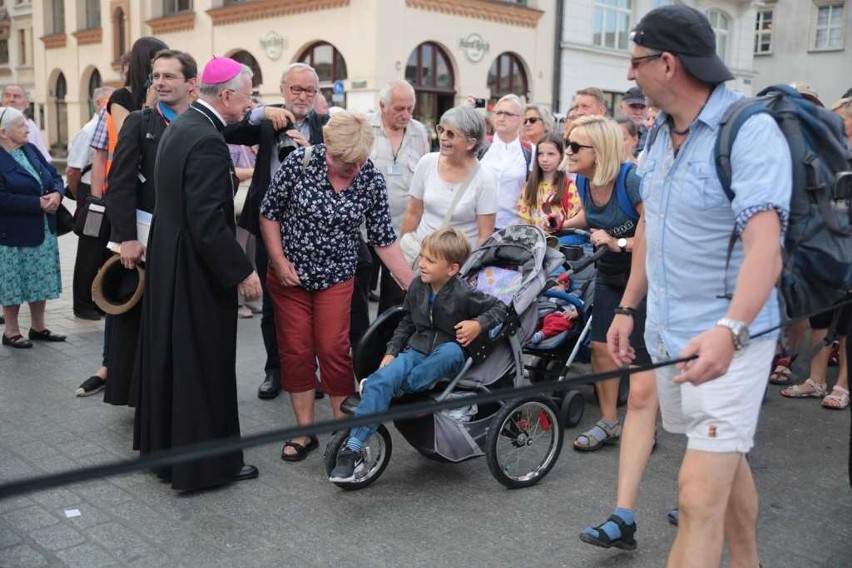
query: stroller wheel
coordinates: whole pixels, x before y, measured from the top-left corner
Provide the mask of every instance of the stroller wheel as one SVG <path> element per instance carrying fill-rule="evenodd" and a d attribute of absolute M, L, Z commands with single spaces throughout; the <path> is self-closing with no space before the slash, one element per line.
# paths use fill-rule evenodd
<path fill-rule="evenodd" d="M 564 397 L 561 402 L 560 407 L 560 414 L 565 428 L 571 428 L 575 426 L 582 420 L 585 409 L 585 401 L 583 395 L 578 391 L 571 390 L 566 392 Z"/>
<path fill-rule="evenodd" d="M 380 425 L 374 434 L 367 441 L 364 448 L 364 457 L 363 470 L 356 475 L 356 480 L 349 482 L 334 482 L 337 486 L 347 490 L 355 490 L 365 488 L 379 478 L 389 463 L 392 451 L 392 441 L 388 430 L 384 425 Z M 324 458 L 326 472 L 329 476 L 336 465 L 338 453 L 342 448 L 349 436 L 349 430 L 345 429 L 336 432 L 326 447 Z"/>
<path fill-rule="evenodd" d="M 496 480 L 511 489 L 527 487 L 535 484 L 545 476 L 555 464 L 561 450 L 564 434 L 561 418 L 554 404 L 543 396 L 530 399 L 509 400 L 491 421 L 487 435 L 485 453 L 490 472 Z"/>

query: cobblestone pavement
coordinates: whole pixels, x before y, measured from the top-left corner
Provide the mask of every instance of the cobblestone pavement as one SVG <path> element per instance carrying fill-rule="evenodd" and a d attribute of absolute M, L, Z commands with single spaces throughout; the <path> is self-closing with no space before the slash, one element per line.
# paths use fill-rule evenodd
<path fill-rule="evenodd" d="M 395 453 L 387 471 L 375 485 L 361 492 L 343 492 L 325 480 L 320 451 L 299 464 L 281 462 L 278 444 L 247 450 L 246 461 L 260 467 L 260 479 L 192 495 L 177 494 L 148 473 L 138 473 L 0 500 L 0 566 L 348 566 L 610 566 L 647 567 L 663 565 L 675 531 L 665 520 L 665 511 L 675 503 L 676 474 L 684 444 L 681 438 L 663 433 L 649 465 L 638 507 L 640 549 L 633 553 L 603 551 L 579 543 L 577 536 L 583 527 L 606 519 L 614 500 L 617 448 L 586 455 L 573 452 L 567 444 L 554 470 L 539 486 L 509 492 L 491 478 L 484 459 L 451 466 L 426 460 L 394 433 Z M 71 276 L 76 238 L 67 235 L 60 240 L 65 291 L 61 299 L 48 304 L 48 327 L 70 336 L 65 344 L 39 344 L 27 352 L 0 346 L 0 482 L 136 456 L 131 450 L 133 410 L 103 404 L 100 397 L 76 398 L 73 390 L 96 369 L 101 350 L 102 323 L 74 319 L 70 310 Z M 765 567 L 852 567 L 852 499 L 846 469 L 850 413 L 821 410 L 817 399 L 787 401 L 771 386 L 751 461 L 761 496 L 759 537 Z M 254 433 L 294 423 L 286 400 L 260 401 L 255 392 L 261 379 L 262 349 L 258 318 L 240 321 L 238 357 L 239 401 L 243 433 Z M 582 428 L 596 420 L 597 408 L 588 406 Z M 326 402 L 319 405 L 319 418 L 331 417 Z M 81 515 L 67 519 L 66 510 L 78 509 Z M 28 314 L 23 309 L 22 328 L 28 329 Z M 581 430 L 567 431 L 566 444 Z"/>

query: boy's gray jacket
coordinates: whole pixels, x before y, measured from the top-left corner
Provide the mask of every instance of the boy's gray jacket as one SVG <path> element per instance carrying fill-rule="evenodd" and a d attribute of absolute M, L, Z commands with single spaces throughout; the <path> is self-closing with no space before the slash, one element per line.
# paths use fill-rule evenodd
<path fill-rule="evenodd" d="M 419 277 L 412 281 L 403 304 L 404 316 L 387 346 L 387 353 L 395 356 L 407 346 L 425 354 L 431 353 L 435 347 L 443 343 L 455 341 L 456 334 L 455 325 L 463 320 L 475 320 L 479 322 L 483 334 L 504 321 L 508 314 L 506 306 L 496 298 L 473 287 L 457 276 L 446 283 L 435 296 L 430 318 L 429 304 L 430 286 L 423 283 Z"/>

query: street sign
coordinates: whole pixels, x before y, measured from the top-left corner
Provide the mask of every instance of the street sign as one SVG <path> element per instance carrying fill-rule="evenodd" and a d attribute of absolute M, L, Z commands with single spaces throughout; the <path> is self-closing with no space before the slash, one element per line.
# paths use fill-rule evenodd
<path fill-rule="evenodd" d="M 344 83 L 342 80 L 338 80 L 333 83 L 333 94 L 338 94 L 342 95 L 345 91 Z"/>

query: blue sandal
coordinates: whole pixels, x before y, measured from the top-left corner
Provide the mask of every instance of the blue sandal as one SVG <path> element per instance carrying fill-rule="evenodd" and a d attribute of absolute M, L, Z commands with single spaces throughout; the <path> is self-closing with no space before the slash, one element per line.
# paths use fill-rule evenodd
<path fill-rule="evenodd" d="M 603 523 L 595 527 L 591 527 L 580 533 L 579 537 L 581 541 L 601 548 L 608 549 L 613 547 L 630 551 L 635 550 L 637 546 L 637 542 L 634 537 L 637 527 L 636 523 L 628 524 L 617 515 L 613 514 Z M 602 527 L 609 522 L 615 523 L 620 531 L 620 536 L 612 540 Z M 590 534 L 593 532 L 597 534 Z"/>

